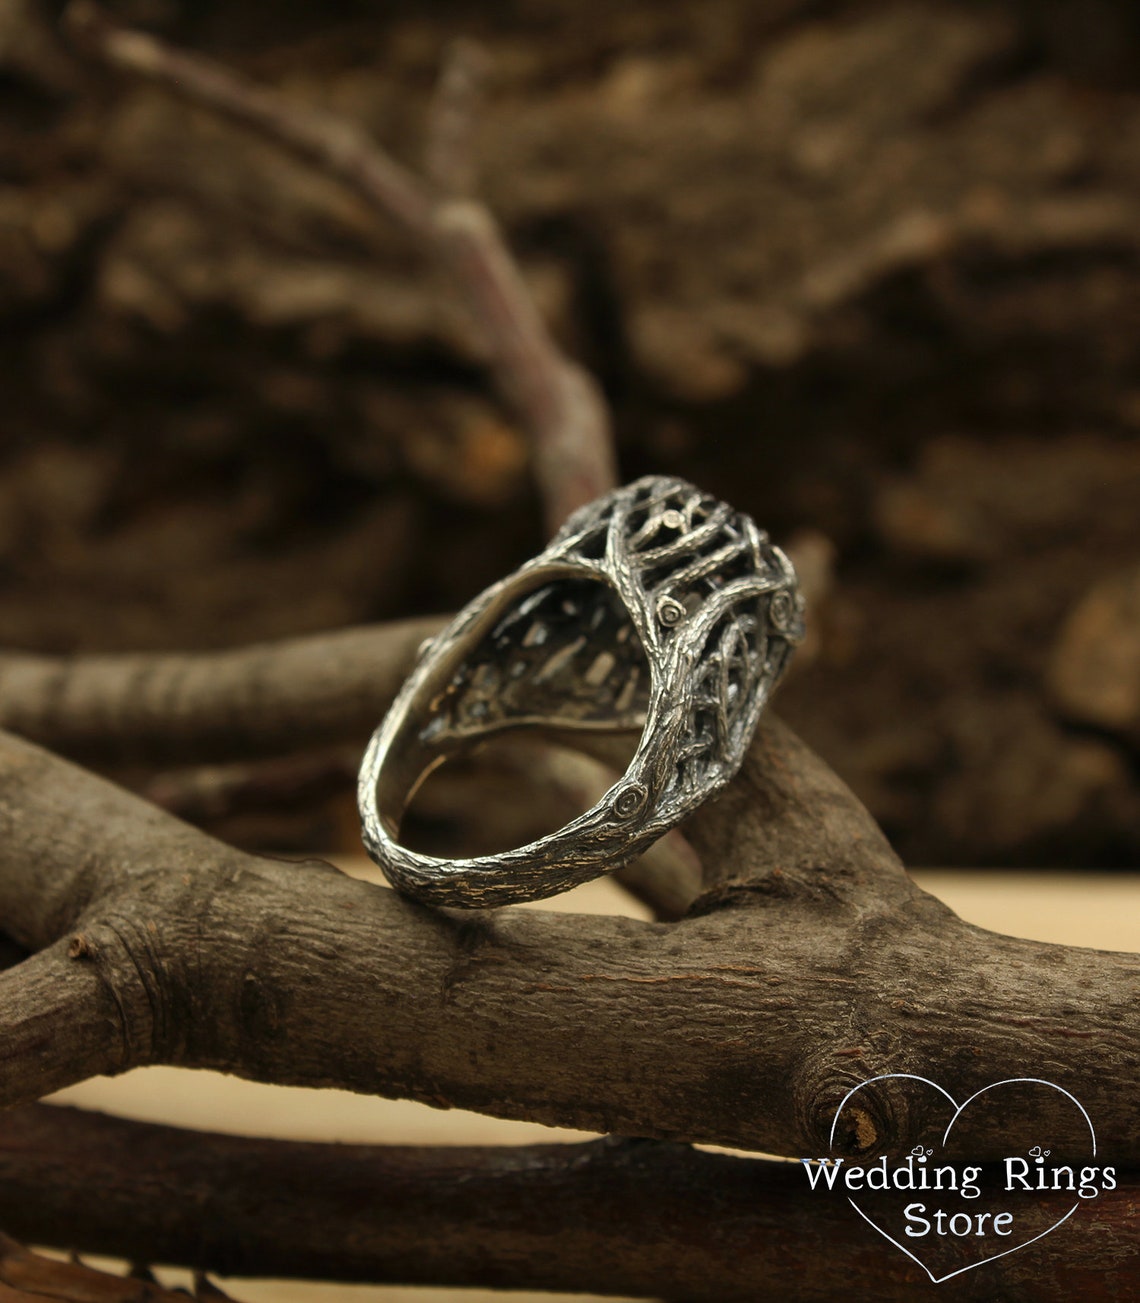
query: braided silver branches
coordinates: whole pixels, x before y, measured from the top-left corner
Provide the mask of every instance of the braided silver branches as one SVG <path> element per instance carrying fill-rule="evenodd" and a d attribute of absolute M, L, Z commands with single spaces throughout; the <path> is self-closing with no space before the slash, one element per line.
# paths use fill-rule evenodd
<path fill-rule="evenodd" d="M 474 908 L 550 896 L 629 862 L 729 781 L 738 769 L 764 704 L 803 634 L 802 604 L 789 560 L 749 518 L 679 479 L 649 476 L 596 500 L 573 514 L 543 553 L 472 601 L 421 653 L 421 658 L 365 753 L 360 776 L 359 797 L 365 847 L 396 887 L 419 900 Z M 627 772 L 595 806 L 549 837 L 498 855 L 449 861 L 419 854 L 398 844 L 400 817 L 420 781 L 439 763 L 496 732 L 525 727 L 642 733 Z"/>

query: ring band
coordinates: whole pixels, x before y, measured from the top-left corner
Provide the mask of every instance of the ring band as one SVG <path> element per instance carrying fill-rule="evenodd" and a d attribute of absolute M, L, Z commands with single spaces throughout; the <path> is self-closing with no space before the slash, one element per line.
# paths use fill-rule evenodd
<path fill-rule="evenodd" d="M 358 792 L 364 847 L 395 887 L 416 900 L 476 909 L 554 895 L 626 864 L 726 784 L 738 770 L 762 709 L 803 634 L 802 603 L 791 562 L 747 517 L 681 479 L 647 476 L 575 511 L 543 553 L 482 593 L 421 649 L 419 661 L 365 751 Z M 551 835 L 501 854 L 454 860 L 419 854 L 398 843 L 402 815 L 421 782 L 438 764 L 494 734 L 520 727 L 642 733 L 628 770 L 593 807 Z"/>

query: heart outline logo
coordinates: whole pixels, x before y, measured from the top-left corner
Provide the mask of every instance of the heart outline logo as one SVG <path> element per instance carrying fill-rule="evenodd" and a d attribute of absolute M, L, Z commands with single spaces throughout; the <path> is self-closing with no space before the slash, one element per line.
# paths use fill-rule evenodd
<path fill-rule="evenodd" d="M 943 1135 L 942 1142 L 944 1146 L 958 1118 L 969 1105 L 989 1091 L 1001 1086 L 1019 1084 L 1037 1084 L 1056 1090 L 1076 1105 L 1089 1128 L 1092 1146 L 1092 1156 L 1096 1157 L 1097 1147 L 1095 1129 L 1087 1111 L 1071 1092 L 1045 1079 L 1027 1077 L 1006 1079 L 992 1083 L 976 1092 L 960 1105 L 946 1089 L 932 1081 L 917 1074 L 903 1073 L 887 1073 L 868 1079 L 850 1090 L 836 1109 L 829 1137 L 829 1147 L 834 1147 L 834 1137 L 839 1118 L 850 1099 L 866 1086 L 882 1081 L 902 1079 L 918 1081 L 932 1087 L 945 1097 L 955 1109 Z M 1067 1213 L 1039 1234 L 1024 1242 L 938 1277 L 913 1253 L 884 1230 L 848 1196 L 849 1204 L 874 1230 L 918 1265 L 934 1284 L 939 1284 L 958 1275 L 1016 1252 L 1050 1234 L 1070 1218 L 1080 1205 L 1079 1199 Z"/>

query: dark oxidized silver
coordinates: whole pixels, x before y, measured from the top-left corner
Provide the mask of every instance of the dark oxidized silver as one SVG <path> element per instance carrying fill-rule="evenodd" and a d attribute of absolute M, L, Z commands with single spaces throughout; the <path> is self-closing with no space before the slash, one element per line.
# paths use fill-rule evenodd
<path fill-rule="evenodd" d="M 726 784 L 737 772 L 765 702 L 803 635 L 802 604 L 791 562 L 749 518 L 680 479 L 648 476 L 599 499 L 574 513 L 543 553 L 472 601 L 421 653 L 417 665 L 367 748 L 360 771 L 359 800 L 365 848 L 397 889 L 423 902 L 471 908 L 549 897 L 626 864 Z M 450 861 L 413 852 L 397 841 L 403 812 L 422 779 L 437 765 L 494 734 L 519 727 L 642 733 L 627 773 L 589 810 L 552 835 L 502 854 Z"/>

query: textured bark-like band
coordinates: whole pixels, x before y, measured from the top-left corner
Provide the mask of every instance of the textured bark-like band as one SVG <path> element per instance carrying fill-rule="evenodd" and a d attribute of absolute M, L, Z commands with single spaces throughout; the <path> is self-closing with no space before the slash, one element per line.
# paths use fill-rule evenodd
<path fill-rule="evenodd" d="M 479 595 L 429 644 L 365 753 L 360 773 L 359 800 L 365 848 L 397 888 L 423 902 L 481 908 L 553 895 L 628 863 L 730 780 L 737 771 L 764 704 L 802 635 L 802 603 L 789 559 L 748 518 L 680 479 L 647 476 L 576 511 L 543 553 Z M 552 835 L 499 855 L 450 861 L 413 852 L 398 842 L 400 818 L 420 782 L 436 765 L 493 733 L 526 726 L 642 733 L 626 773 L 595 806 Z"/>

